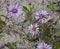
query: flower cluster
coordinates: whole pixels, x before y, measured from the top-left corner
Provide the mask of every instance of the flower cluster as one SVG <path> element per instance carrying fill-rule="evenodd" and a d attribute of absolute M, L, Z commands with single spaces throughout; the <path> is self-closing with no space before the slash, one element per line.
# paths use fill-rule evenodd
<path fill-rule="evenodd" d="M 55 33 L 55 29 L 54 26 L 56 26 L 57 22 L 58 21 L 54 22 L 51 20 L 53 20 L 52 16 L 50 16 L 46 10 L 44 10 L 37 12 L 34 11 L 34 7 L 31 7 L 29 10 L 27 7 L 23 6 L 23 11 L 22 8 L 22 7 L 18 5 L 20 4 L 12 5 L 14 4 L 9 4 L 8 7 L 8 12 L 10 16 L 10 17 L 15 18 L 19 17 L 20 15 L 21 17 L 22 11 L 27 12 L 26 13 L 27 15 L 25 16 L 27 16 L 26 19 L 27 20 L 28 20 L 29 24 L 27 24 L 28 27 L 27 31 L 30 32 L 26 34 L 24 31 L 25 35 L 26 38 L 27 36 L 26 40 L 27 39 L 30 41 L 35 41 L 33 42 L 40 41 L 40 39 L 45 43 L 41 43 L 37 45 L 36 49 L 55 49 L 53 48 L 57 49 L 56 43 L 57 45 L 56 41 L 58 40 L 56 40 L 54 35 L 57 35 L 53 33 Z M 22 21 L 23 25 L 22 26 L 23 30 L 22 28 L 23 31 L 24 27 L 23 29 L 24 25 L 27 23 L 24 23 L 25 21 L 26 22 L 25 20 L 23 23 Z M 49 43 L 51 43 L 51 45 L 49 45 L 46 43 L 45 42 L 45 41 Z M 30 3 L 29 5 L 31 5 Z M 60 33 L 60 32 L 59 31 L 59 33 Z M 25 38 L 24 37 L 24 39 L 25 39 Z M 55 45 L 54 46 L 54 44 L 55 44 Z M 53 46 L 53 47 L 52 48 L 52 46 Z"/>
<path fill-rule="evenodd" d="M 46 16 L 48 15 L 47 11 L 43 10 L 41 12 L 37 12 L 35 18 L 37 20 L 39 20 L 43 23 L 45 23 L 52 19 L 51 16 Z"/>
<path fill-rule="evenodd" d="M 34 9 L 34 7 L 28 8 L 24 6 L 23 7 L 24 10 L 23 10 L 26 14 L 26 19 L 28 20 L 29 24 L 27 25 L 28 27 L 27 28 L 28 32 L 25 36 L 25 40 L 26 39 L 29 41 L 35 42 L 38 41 L 38 42 L 42 40 L 42 42 L 45 42 L 40 44 L 35 48 L 38 49 L 58 49 L 57 46 L 58 45 L 59 45 L 60 44 L 55 42 L 57 42 L 56 39 L 56 35 L 55 37 L 56 34 L 55 33 L 56 29 L 55 31 L 56 28 L 55 27 L 58 21 L 57 19 L 54 23 L 54 20 L 52 16 L 47 12 L 49 11 L 44 10 L 38 11 L 40 12 L 35 12 Z M 51 42 L 51 45 L 46 44 L 49 43 L 50 44 Z M 57 45 L 55 45 L 56 43 Z M 26 23 L 25 22 L 25 24 L 26 24 Z"/>
<path fill-rule="evenodd" d="M 50 16 L 46 16 L 48 15 L 47 11 L 43 10 L 41 12 L 37 12 L 35 18 L 37 20 L 43 24 L 46 23 L 50 22 L 51 19 L 52 21 L 52 17 Z M 38 34 L 39 30 L 39 29 L 38 25 L 39 27 L 38 23 L 34 24 L 31 24 L 31 27 L 30 25 L 28 31 L 29 29 L 29 31 L 32 35 L 37 34 Z"/>
<path fill-rule="evenodd" d="M 46 30 L 48 32 L 50 31 L 49 27 L 47 27 L 49 22 L 51 22 L 52 19 L 52 17 L 48 15 L 47 11 L 43 10 L 41 12 L 36 12 L 36 14 L 34 18 L 35 18 L 35 19 L 37 22 L 32 24 L 28 27 L 29 32 L 32 36 L 38 35 L 41 31 L 40 30 L 44 30 L 42 32 L 45 32 L 46 33 Z M 52 46 L 45 43 L 41 43 L 37 46 L 37 49 L 52 49 Z M 42 29 L 40 28 L 40 21 L 42 25 L 41 26 L 44 26 Z M 47 30 L 46 27 L 48 28 L 48 31 Z M 42 34 L 43 37 L 45 36 Z M 38 38 L 40 38 L 40 36 Z M 34 39 L 34 37 L 32 39 Z M 45 25 L 46 25 L 46 26 Z M 44 29 L 45 28 L 45 29 Z M 48 34 L 48 33 L 47 33 Z"/>

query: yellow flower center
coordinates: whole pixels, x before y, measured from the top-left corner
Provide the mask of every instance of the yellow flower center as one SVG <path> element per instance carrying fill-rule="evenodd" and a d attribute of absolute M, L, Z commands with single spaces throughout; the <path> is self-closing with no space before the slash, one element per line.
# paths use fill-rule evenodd
<path fill-rule="evenodd" d="M 42 13 L 40 16 L 40 19 L 43 19 L 44 17 L 44 15 Z"/>
<path fill-rule="evenodd" d="M 41 49 L 45 49 L 47 48 L 43 48 Z"/>
<path fill-rule="evenodd" d="M 15 7 L 12 11 L 13 13 L 17 13 L 17 9 Z"/>
<path fill-rule="evenodd" d="M 35 31 L 36 31 L 36 27 L 32 27 L 32 30 Z"/>

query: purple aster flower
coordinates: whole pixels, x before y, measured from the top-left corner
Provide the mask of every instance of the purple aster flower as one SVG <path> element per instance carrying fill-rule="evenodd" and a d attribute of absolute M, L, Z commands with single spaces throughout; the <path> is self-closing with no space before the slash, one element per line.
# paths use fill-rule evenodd
<path fill-rule="evenodd" d="M 22 9 L 18 4 L 14 5 L 10 4 L 8 8 L 10 9 L 8 9 L 9 11 L 9 15 L 13 18 L 20 17 L 18 16 L 22 14 Z"/>
<path fill-rule="evenodd" d="M 45 16 L 46 18 L 47 13 L 48 15 L 47 11 L 43 10 L 41 12 L 37 12 L 35 18 L 36 20 L 43 19 Z"/>
<path fill-rule="evenodd" d="M 29 31 L 32 35 L 38 34 L 39 28 L 38 29 L 38 24 L 37 23 L 32 25 L 31 23 L 31 27 L 30 25 L 28 29 Z"/>
<path fill-rule="evenodd" d="M 37 12 L 35 18 L 36 20 L 40 20 L 42 23 L 46 23 L 46 18 L 44 17 L 47 17 L 47 13 L 48 15 L 47 11 L 43 10 L 41 12 Z"/>
<path fill-rule="evenodd" d="M 40 43 L 37 47 L 37 49 L 52 49 L 52 46 L 44 43 Z"/>

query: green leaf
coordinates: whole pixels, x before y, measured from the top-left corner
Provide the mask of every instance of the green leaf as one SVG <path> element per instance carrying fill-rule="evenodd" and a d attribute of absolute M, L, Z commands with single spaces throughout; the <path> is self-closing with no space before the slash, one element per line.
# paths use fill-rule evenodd
<path fill-rule="evenodd" d="M 30 10 L 30 11 L 33 15 L 34 11 L 34 7 L 31 7 Z"/>
<path fill-rule="evenodd" d="M 51 38 L 47 36 L 45 36 L 45 38 L 46 40 L 51 42 Z"/>
<path fill-rule="evenodd" d="M 2 33 L 7 33 L 7 30 L 2 30 Z"/>
<path fill-rule="evenodd" d="M 23 6 L 23 11 L 25 12 L 29 12 L 29 9 L 27 7 Z"/>
<path fill-rule="evenodd" d="M 43 30 L 44 34 L 48 34 L 47 35 L 50 33 L 50 26 L 49 28 L 47 24 L 44 24 Z"/>
<path fill-rule="evenodd" d="M 2 30 L 3 26 L 6 25 L 5 22 L 0 19 L 0 30 Z"/>
<path fill-rule="evenodd" d="M 26 34 L 25 39 L 30 40 L 31 40 L 31 36 Z"/>
<path fill-rule="evenodd" d="M 49 4 L 51 5 L 47 5 L 47 9 L 48 8 L 52 10 L 55 10 L 56 6 L 55 4 Z"/>
<path fill-rule="evenodd" d="M 53 43 L 54 49 L 59 49 L 60 47 L 59 43 L 55 42 Z"/>
<path fill-rule="evenodd" d="M 15 48 L 15 44 L 13 44 L 9 42 L 7 44 L 9 49 L 14 49 Z"/>
<path fill-rule="evenodd" d="M 60 30 L 57 30 L 54 35 L 56 36 L 60 36 Z"/>
<path fill-rule="evenodd" d="M 4 36 L 0 34 L 0 39 Z"/>
<path fill-rule="evenodd" d="M 58 20 L 54 22 L 53 25 L 57 25 L 58 21 Z"/>

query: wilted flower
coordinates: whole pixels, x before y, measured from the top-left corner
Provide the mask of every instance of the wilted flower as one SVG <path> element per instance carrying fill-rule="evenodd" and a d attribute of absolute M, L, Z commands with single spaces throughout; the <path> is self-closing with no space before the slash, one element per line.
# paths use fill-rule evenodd
<path fill-rule="evenodd" d="M 28 4 L 31 5 L 31 3 Z"/>
<path fill-rule="evenodd" d="M 22 9 L 18 4 L 14 5 L 10 4 L 8 8 L 10 9 L 8 9 L 9 11 L 9 15 L 14 18 L 16 17 L 20 17 L 18 16 L 22 14 Z"/>
<path fill-rule="evenodd" d="M 51 22 L 52 21 L 52 17 L 50 16 L 49 16 L 46 18 L 47 22 Z"/>
<path fill-rule="evenodd" d="M 37 47 L 37 49 L 52 49 L 52 46 L 44 43 L 40 43 Z"/>
<path fill-rule="evenodd" d="M 50 16 L 47 17 L 40 20 L 42 21 L 40 22 L 44 23 L 51 22 L 52 21 L 52 17 Z"/>
<path fill-rule="evenodd" d="M 30 25 L 28 29 L 29 31 L 32 35 L 38 34 L 39 28 L 38 29 L 38 24 L 37 23 L 32 25 L 31 23 L 31 27 Z"/>

